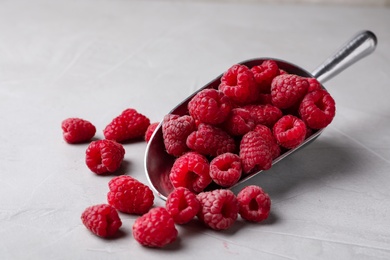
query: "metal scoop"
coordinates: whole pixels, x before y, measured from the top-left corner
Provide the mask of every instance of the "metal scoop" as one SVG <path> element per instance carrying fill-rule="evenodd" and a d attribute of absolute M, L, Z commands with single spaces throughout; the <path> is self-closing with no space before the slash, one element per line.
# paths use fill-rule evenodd
<path fill-rule="evenodd" d="M 299 75 L 305 77 L 314 77 L 322 84 L 348 67 L 362 58 L 370 54 L 375 50 L 377 43 L 377 39 L 374 33 L 367 31 L 362 31 L 357 34 L 349 41 L 345 44 L 332 56 L 326 60 L 316 69 L 311 73 L 294 64 L 282 60 L 271 58 L 262 58 L 249 60 L 239 63 L 251 67 L 259 65 L 264 61 L 271 59 L 276 61 L 280 69 L 287 71 L 292 74 Z M 173 189 L 172 185 L 169 178 L 169 174 L 175 158 L 167 153 L 164 146 L 161 123 L 160 123 L 148 143 L 145 154 L 144 163 L 147 178 L 152 188 L 161 199 L 165 200 Z M 200 91 L 206 88 L 213 88 L 217 89 L 222 75 L 221 75 L 194 93 L 168 113 L 182 115 L 188 114 L 187 105 L 193 96 Z M 288 156 L 297 150 L 302 148 L 313 141 L 322 133 L 324 129 L 320 129 L 304 141 L 301 145 L 282 154 L 278 158 L 274 159 L 272 164 L 275 164 Z M 263 171 L 259 171 L 245 176 L 233 187 L 248 181 Z"/>

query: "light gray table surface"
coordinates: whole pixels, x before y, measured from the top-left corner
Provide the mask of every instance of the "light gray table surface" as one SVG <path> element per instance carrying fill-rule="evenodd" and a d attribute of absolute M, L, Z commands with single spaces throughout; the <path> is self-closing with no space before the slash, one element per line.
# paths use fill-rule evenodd
<path fill-rule="evenodd" d="M 290 5 L 177 1 L 128 1 L 122 0 L 22 1 L 0 1 L 0 259 L 338 259 L 390 259 L 390 9 L 382 7 L 355 7 L 328 5 Z M 87 144 L 69 145 L 62 138 L 61 121 L 69 117 L 80 117 L 91 121 L 97 128 L 96 139 L 102 139 L 104 127 L 123 110 L 131 107 L 148 116 L 152 122 L 160 121 L 177 103 L 236 63 L 252 58 L 271 57 L 288 60 L 311 71 L 353 35 L 364 28 L 372 31 L 378 36 L 378 46 L 375 52 L 324 84 L 338 104 L 335 120 L 314 143 L 273 167 L 253 181 L 268 192 L 272 200 L 271 216 L 263 224 L 250 224 L 239 219 L 231 229 L 221 232 L 209 230 L 195 221 L 188 225 L 179 227 L 179 240 L 162 250 L 141 247 L 133 238 L 131 228 L 136 216 L 120 214 L 123 224 L 119 238 L 107 240 L 92 235 L 81 223 L 80 216 L 85 207 L 106 202 L 107 183 L 113 176 L 97 176 L 89 171 L 83 161 Z M 125 167 L 121 170 L 147 184 L 143 162 L 146 142 L 126 143 Z M 163 206 L 164 202 L 156 197 L 154 206 Z"/>

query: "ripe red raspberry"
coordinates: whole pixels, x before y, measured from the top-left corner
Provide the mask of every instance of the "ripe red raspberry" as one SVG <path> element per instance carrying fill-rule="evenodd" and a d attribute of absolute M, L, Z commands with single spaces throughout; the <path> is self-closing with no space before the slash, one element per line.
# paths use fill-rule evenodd
<path fill-rule="evenodd" d="M 309 127 L 313 129 L 320 129 L 325 127 L 331 123 L 335 115 L 336 109 L 334 100 L 329 93 L 325 90 L 316 90 L 307 94 L 302 101 L 300 106 L 299 111 L 301 117 L 307 125 Z"/>
<path fill-rule="evenodd" d="M 181 116 L 169 114 L 164 117 L 162 125 L 162 130 L 165 148 L 167 153 L 177 157 L 180 156 L 189 150 L 186 144 L 187 137 L 194 131 L 196 130 L 196 126 L 194 121 L 192 117 L 188 115 Z"/>
<path fill-rule="evenodd" d="M 229 134 L 233 136 L 241 136 L 250 131 L 255 127 L 255 123 L 251 116 L 251 114 L 245 109 L 239 107 L 233 109 L 226 120 L 223 124 L 223 129 Z"/>
<path fill-rule="evenodd" d="M 85 161 L 88 168 L 93 172 L 99 175 L 111 172 L 118 170 L 124 158 L 125 150 L 122 145 L 114 141 L 108 140 L 98 140 L 90 143 L 86 151 L 86 157 Z"/>
<path fill-rule="evenodd" d="M 204 89 L 196 94 L 190 101 L 188 105 L 189 114 L 194 118 L 194 120 L 200 123 L 205 123 L 214 125 L 222 123 L 227 117 L 232 109 L 232 105 L 230 99 L 221 92 L 217 90 L 213 89 Z"/>
<path fill-rule="evenodd" d="M 308 92 L 311 92 L 315 90 L 319 90 L 323 89 L 321 83 L 315 78 L 306 78 L 309 84 Z"/>
<path fill-rule="evenodd" d="M 290 149 L 294 148 L 301 144 L 305 138 L 306 134 L 306 126 L 304 122 L 300 119 L 292 115 L 285 115 L 274 124 L 273 131 L 274 135 L 279 145 L 284 147 Z"/>
<path fill-rule="evenodd" d="M 85 142 L 91 140 L 94 136 L 96 132 L 96 129 L 94 125 L 88 121 L 83 119 L 77 118 L 69 118 L 67 119 L 63 120 L 61 125 L 63 132 L 63 137 L 66 142 L 72 144 Z"/>
<path fill-rule="evenodd" d="M 207 159 L 202 155 L 195 152 L 189 152 L 176 159 L 172 167 L 169 175 L 172 185 L 176 188 L 180 187 L 184 187 L 190 190 L 191 192 L 198 193 L 204 190 L 212 181 L 212 180 L 209 174 L 209 163 Z"/>
<path fill-rule="evenodd" d="M 250 103 L 256 100 L 259 94 L 259 90 L 256 84 L 252 71 L 247 67 L 243 65 L 235 64 L 225 72 L 221 78 L 221 82 L 218 88 L 221 91 L 233 101 L 233 102 L 241 105 Z"/>
<path fill-rule="evenodd" d="M 103 132 L 106 139 L 113 140 L 118 142 L 122 142 L 142 137 L 144 137 L 145 133 L 147 129 L 150 124 L 150 119 L 138 112 L 134 109 L 130 108 L 125 110 L 118 116 L 113 119 L 106 127 Z"/>
<path fill-rule="evenodd" d="M 144 137 L 146 142 L 148 143 L 152 136 L 155 130 L 159 124 L 159 122 L 155 122 L 151 124 L 150 124 L 147 129 L 145 133 L 145 137 Z"/>
<path fill-rule="evenodd" d="M 107 237 L 112 237 L 117 231 L 121 227 L 122 223 L 117 212 L 114 208 L 109 205 L 105 204 L 100 204 L 89 207 L 85 209 L 81 216 L 82 223 L 93 233 L 98 236 L 106 238 Z"/>
<path fill-rule="evenodd" d="M 252 67 L 251 70 L 253 73 L 256 82 L 259 88 L 261 93 L 269 93 L 270 91 L 272 79 L 279 75 L 279 69 L 277 63 L 273 60 L 266 60 L 260 65 Z"/>
<path fill-rule="evenodd" d="M 236 148 L 235 141 L 231 136 L 221 129 L 211 125 L 203 124 L 199 124 L 197 131 L 195 131 L 188 136 L 186 143 L 189 148 L 201 154 L 206 155 L 212 156 L 214 157 L 220 154 L 228 152 L 234 152 Z"/>
<path fill-rule="evenodd" d="M 243 169 L 243 173 L 248 174 L 248 173 L 260 170 L 266 170 L 272 167 L 272 153 L 269 146 L 268 142 L 261 135 L 261 134 L 255 131 L 251 131 L 244 135 L 241 141 L 240 146 L 240 150 L 239 155 L 241 159 Z"/>
<path fill-rule="evenodd" d="M 276 106 L 281 109 L 289 108 L 301 100 L 307 92 L 309 84 L 305 78 L 292 74 L 286 74 L 284 75 L 280 75 L 274 78 L 271 85 L 271 91 L 272 103 Z"/>
<path fill-rule="evenodd" d="M 278 108 L 277 107 L 270 104 L 265 104 L 267 105 L 248 105 L 243 108 L 247 110 L 248 110 L 255 124 L 260 124 L 265 125 L 271 128 L 273 127 L 273 126 L 276 122 L 278 120 L 283 116 L 283 112 Z"/>
<path fill-rule="evenodd" d="M 237 197 L 239 204 L 239 213 L 242 218 L 249 221 L 254 222 L 260 222 L 268 218 L 271 206 L 271 201 L 269 195 L 262 190 L 259 186 L 251 185 L 245 187 L 238 193 Z"/>
<path fill-rule="evenodd" d="M 149 247 L 161 248 L 175 241 L 178 235 L 178 232 L 175 226 L 173 219 L 164 207 L 157 207 L 150 210 L 150 211 L 142 216 L 137 218 L 134 223 L 132 228 L 132 232 L 134 237 L 141 245 Z"/>
<path fill-rule="evenodd" d="M 197 214 L 200 208 L 200 204 L 195 194 L 188 189 L 184 187 L 178 187 L 171 192 L 168 196 L 166 202 L 166 209 L 173 219 L 176 224 L 185 224 L 191 221 Z"/>
<path fill-rule="evenodd" d="M 229 153 L 224 153 L 214 158 L 210 163 L 210 176 L 215 183 L 223 187 L 230 187 L 237 183 L 241 176 L 242 172 L 241 159 L 237 154 Z"/>
<path fill-rule="evenodd" d="M 254 130 L 254 131 L 258 132 L 267 143 L 271 152 L 272 158 L 273 159 L 277 158 L 281 153 L 281 151 L 280 147 L 277 142 L 270 128 L 264 125 L 257 125 Z"/>
<path fill-rule="evenodd" d="M 153 205 L 154 201 L 154 197 L 153 193 L 149 187 L 132 177 L 130 176 L 122 175 L 113 178 L 108 182 L 109 190 L 107 197 L 108 203 L 119 211 L 130 214 L 136 214 L 141 215 L 147 212 Z"/>
<path fill-rule="evenodd" d="M 217 230 L 225 230 L 231 227 L 235 222 L 238 216 L 239 208 L 238 200 L 232 191 L 225 189 L 218 189 L 210 191 L 204 192 L 198 194 L 197 197 L 201 204 L 201 208 L 197 216 L 204 224 L 212 229 Z"/>

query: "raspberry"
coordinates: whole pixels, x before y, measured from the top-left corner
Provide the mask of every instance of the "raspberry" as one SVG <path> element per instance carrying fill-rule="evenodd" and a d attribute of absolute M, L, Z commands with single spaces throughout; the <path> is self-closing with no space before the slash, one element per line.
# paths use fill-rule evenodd
<path fill-rule="evenodd" d="M 250 114 L 255 124 L 260 124 L 265 125 L 271 128 L 272 128 L 276 121 L 280 119 L 283 115 L 283 113 L 280 109 L 275 106 L 268 104 L 264 105 L 248 105 L 243 108 L 250 112 Z"/>
<path fill-rule="evenodd" d="M 150 211 L 142 216 L 137 218 L 134 223 L 132 228 L 133 236 L 141 245 L 149 247 L 161 248 L 175 241 L 178 235 L 178 232 L 175 226 L 173 219 L 164 207 L 157 207 L 150 210 Z"/>
<path fill-rule="evenodd" d="M 311 92 L 315 90 L 319 90 L 323 89 L 321 83 L 315 78 L 306 78 L 307 82 L 308 80 L 309 85 L 308 92 Z"/>
<path fill-rule="evenodd" d="M 260 222 L 268 218 L 271 206 L 271 201 L 269 195 L 262 190 L 259 186 L 251 185 L 247 186 L 240 191 L 237 196 L 237 199 L 239 203 L 239 213 L 242 218 L 249 221 L 254 222 Z"/>
<path fill-rule="evenodd" d="M 214 124 L 213 125 L 222 123 L 227 117 L 232 109 L 232 105 L 230 99 L 221 92 L 217 90 L 213 89 L 204 89 L 196 94 L 190 101 L 188 105 L 189 114 L 197 121 L 200 123 Z"/>
<path fill-rule="evenodd" d="M 289 108 L 301 100 L 307 92 L 309 85 L 308 81 L 304 78 L 296 75 L 290 74 L 283 74 L 285 75 L 280 75 L 274 78 L 271 85 L 271 91 L 272 103 L 276 106 L 281 109 Z"/>
<path fill-rule="evenodd" d="M 151 124 L 150 124 L 147 129 L 145 133 L 145 137 L 144 137 L 146 142 L 148 143 L 152 136 L 155 130 L 159 124 L 159 122 L 155 122 Z"/>
<path fill-rule="evenodd" d="M 272 164 L 272 153 L 269 146 L 268 142 L 261 135 L 261 134 L 255 131 L 251 131 L 244 135 L 241 141 L 240 146 L 240 150 L 239 155 L 241 159 L 243 171 L 246 174 L 256 171 L 261 170 L 266 170 L 270 168 Z"/>
<path fill-rule="evenodd" d="M 278 144 L 288 149 L 294 148 L 301 144 L 305 138 L 306 134 L 306 126 L 304 122 L 300 119 L 292 115 L 286 115 L 279 119 L 275 124 L 273 128 L 273 132 Z"/>
<path fill-rule="evenodd" d="M 185 224 L 191 221 L 197 214 L 200 208 L 200 204 L 195 194 L 188 189 L 184 187 L 178 187 L 171 192 L 168 196 L 166 202 L 166 209 L 173 219 L 176 224 Z"/>
<path fill-rule="evenodd" d="M 220 154 L 228 152 L 234 152 L 236 148 L 235 141 L 231 136 L 221 129 L 210 125 L 204 124 L 199 124 L 197 131 L 195 131 L 188 136 L 186 143 L 189 148 L 200 153 L 204 155 L 217 156 Z"/>
<path fill-rule="evenodd" d="M 237 183 L 241 176 L 242 171 L 241 160 L 239 156 L 235 154 L 231 153 L 224 153 L 214 158 L 210 163 L 210 176 L 215 183 L 223 187 L 230 187 Z"/>
<path fill-rule="evenodd" d="M 234 102 L 238 104 L 247 104 L 256 100 L 259 93 L 252 71 L 247 67 L 243 65 L 235 64 L 225 72 L 221 78 L 221 82 L 218 88 L 221 91 L 227 96 Z"/>
<path fill-rule="evenodd" d="M 279 70 L 278 66 L 276 62 L 272 60 L 266 60 L 260 65 L 252 67 L 251 70 L 253 73 L 256 82 L 259 88 L 261 93 L 269 93 L 270 91 L 271 83 L 274 77 L 275 78 L 278 74 L 279 76 Z"/>
<path fill-rule="evenodd" d="M 201 208 L 197 216 L 204 224 L 212 229 L 217 230 L 225 230 L 231 227 L 235 222 L 238 216 L 239 208 L 238 200 L 232 191 L 224 189 L 218 189 L 210 191 L 201 193 L 196 196 L 201 203 Z"/>
<path fill-rule="evenodd" d="M 106 139 L 113 140 L 118 142 L 122 142 L 142 137 L 144 137 L 145 133 L 147 129 L 150 124 L 150 120 L 145 116 L 137 112 L 135 109 L 130 108 L 125 110 L 118 116 L 113 119 L 106 127 L 103 132 Z"/>
<path fill-rule="evenodd" d="M 149 187 L 130 176 L 123 175 L 112 178 L 108 183 L 109 189 L 107 196 L 108 203 L 119 211 L 130 214 L 136 214 L 141 215 L 147 212 L 153 205 L 154 201 L 154 197 L 153 193 Z"/>
<path fill-rule="evenodd" d="M 270 128 L 264 125 L 257 125 L 254 130 L 254 131 L 258 132 L 267 143 L 271 152 L 272 158 L 273 159 L 277 158 L 281 153 L 281 150 L 279 145 L 278 145 L 276 140 Z"/>
<path fill-rule="evenodd" d="M 76 143 L 80 143 L 88 141 L 93 138 L 96 132 L 96 130 L 95 126 L 88 121 L 83 119 L 77 118 L 68 118 L 63 121 L 61 125 L 63 132 L 63 137 L 66 142 L 72 144 Z"/>
<path fill-rule="evenodd" d="M 90 143 L 86 151 L 86 157 L 85 161 L 88 168 L 93 172 L 99 175 L 111 172 L 118 170 L 124 158 L 125 150 L 122 145 L 114 141 L 108 140 L 98 140 Z"/>
<path fill-rule="evenodd" d="M 190 190 L 191 192 L 198 193 L 204 190 L 212 181 L 212 180 L 209 174 L 209 163 L 207 159 L 202 155 L 195 152 L 189 152 L 176 159 L 171 169 L 169 176 L 173 186 L 176 188 L 180 187 L 184 187 Z"/>
<path fill-rule="evenodd" d="M 194 131 L 196 130 L 196 126 L 194 121 L 192 117 L 188 115 L 181 116 L 169 114 L 164 117 L 162 125 L 162 130 L 165 148 L 167 153 L 177 157 L 180 156 L 189 150 L 186 144 L 187 137 Z"/>
<path fill-rule="evenodd" d="M 255 123 L 251 116 L 251 114 L 246 109 L 240 108 L 239 107 L 233 109 L 226 120 L 223 124 L 223 129 L 229 134 L 233 136 L 241 136 L 250 131 L 254 129 Z"/>
<path fill-rule="evenodd" d="M 106 238 L 107 237 L 112 237 L 117 231 L 121 227 L 122 223 L 117 212 L 114 208 L 109 205 L 105 204 L 100 204 L 89 207 L 85 209 L 81 216 L 82 223 L 93 233 L 98 236 Z"/>
<path fill-rule="evenodd" d="M 335 115 L 336 110 L 335 106 L 335 102 L 329 93 L 325 90 L 316 90 L 307 94 L 302 101 L 299 108 L 299 112 L 301 117 L 308 126 L 313 129 L 320 129 L 325 127 L 331 123 Z"/>

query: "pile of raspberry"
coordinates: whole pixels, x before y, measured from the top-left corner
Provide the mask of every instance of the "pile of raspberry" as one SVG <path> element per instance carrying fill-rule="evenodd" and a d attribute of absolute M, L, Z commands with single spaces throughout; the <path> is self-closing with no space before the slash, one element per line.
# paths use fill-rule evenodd
<path fill-rule="evenodd" d="M 325 127 L 331 123 L 335 115 L 335 101 L 316 79 L 292 74 L 278 67 L 277 61 L 272 60 L 266 60 L 260 64 L 250 68 L 244 65 L 238 64 L 234 65 L 226 71 L 220 79 L 218 87 L 203 89 L 194 96 L 187 105 L 188 113 L 184 115 L 178 115 L 170 114 L 165 116 L 162 123 L 162 130 L 166 152 L 176 158 L 169 174 L 169 178 L 174 188 L 184 187 L 195 193 L 199 193 L 217 185 L 222 188 L 228 188 L 234 185 L 242 178 L 258 171 L 270 169 L 274 160 L 285 152 L 298 146 L 313 133 Z"/>

